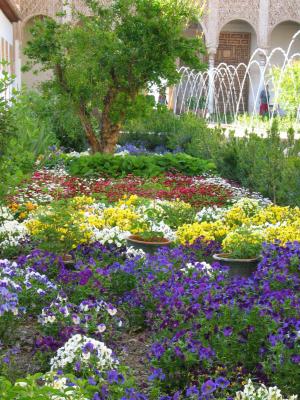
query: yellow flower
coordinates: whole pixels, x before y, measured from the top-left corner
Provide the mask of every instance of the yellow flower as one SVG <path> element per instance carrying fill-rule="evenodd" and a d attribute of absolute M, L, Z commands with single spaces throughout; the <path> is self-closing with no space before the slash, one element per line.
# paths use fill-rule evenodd
<path fill-rule="evenodd" d="M 89 225 L 94 227 L 98 229 L 100 229 L 104 227 L 105 225 L 105 220 L 95 215 L 91 215 L 87 217 L 87 221 Z"/>
<path fill-rule="evenodd" d="M 207 241 L 214 240 L 221 241 L 225 237 L 228 232 L 228 227 L 221 221 L 212 222 L 210 223 L 205 221 L 200 223 L 197 222 L 192 224 L 185 224 L 180 227 L 177 231 L 177 238 L 180 243 L 184 244 L 187 242 L 191 244 L 199 237 L 203 237 Z"/>
<path fill-rule="evenodd" d="M 285 222 L 292 222 L 300 218 L 300 209 L 297 207 L 293 208 L 289 207 L 283 207 L 275 205 L 269 205 L 269 206 L 261 210 L 252 218 L 250 222 L 255 225 L 262 225 L 266 223 L 273 224 Z"/>
<path fill-rule="evenodd" d="M 19 218 L 22 220 L 23 220 L 27 217 L 27 213 L 26 212 L 22 212 L 19 214 Z"/>
<path fill-rule="evenodd" d="M 116 226 L 123 230 L 130 230 L 132 225 L 134 224 L 134 222 L 141 218 L 140 217 L 140 216 L 130 209 L 126 208 L 125 208 L 111 207 L 113 208 L 108 208 L 103 211 L 103 218 L 105 222 L 105 225 L 108 226 L 112 227 Z"/>
<path fill-rule="evenodd" d="M 282 244 L 286 244 L 288 242 L 300 241 L 300 218 L 290 224 L 286 223 L 279 225 L 269 227 L 265 229 L 265 238 L 267 242 L 272 242 L 276 240 L 281 240 Z"/>
<path fill-rule="evenodd" d="M 76 196 L 78 197 L 74 197 L 71 201 L 72 204 L 76 206 L 76 208 L 82 208 L 87 205 L 90 205 L 94 203 L 94 199 L 92 197 L 86 196 Z"/>
<path fill-rule="evenodd" d="M 128 198 L 127 194 L 126 196 L 125 194 L 123 197 L 123 200 L 119 200 L 117 204 L 117 207 L 124 205 L 128 207 L 135 205 L 136 205 L 137 201 L 138 203 L 139 197 L 136 195 L 132 195 Z"/>

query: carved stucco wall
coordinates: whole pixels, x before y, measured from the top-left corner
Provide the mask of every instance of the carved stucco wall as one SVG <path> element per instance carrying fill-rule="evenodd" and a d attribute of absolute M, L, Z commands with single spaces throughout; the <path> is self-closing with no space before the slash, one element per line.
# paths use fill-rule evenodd
<path fill-rule="evenodd" d="M 265 47 L 270 39 L 270 35 L 275 26 L 284 21 L 295 21 L 300 23 L 300 0 L 211 0 L 207 0 L 207 8 L 201 22 L 206 39 L 206 42 L 210 48 L 218 46 L 218 41 L 220 32 L 227 23 L 234 20 L 242 20 L 248 22 L 256 32 L 258 45 Z M 38 15 L 46 15 L 55 18 L 57 13 L 62 10 L 64 0 L 20 0 L 21 13 L 24 23 L 32 17 Z M 70 3 L 74 5 L 77 9 L 87 12 L 88 10 L 83 0 L 70 0 Z M 99 0 L 103 3 L 109 3 L 109 0 Z M 200 5 L 203 0 L 199 0 Z"/>
<path fill-rule="evenodd" d="M 21 14 L 24 21 L 25 21 L 37 15 L 43 15 L 52 17 L 57 18 L 56 14 L 63 10 L 63 5 L 65 2 L 65 0 L 20 0 L 20 4 Z M 75 7 L 78 11 L 89 13 L 89 7 L 85 4 L 84 0 L 69 0 L 70 7 Z M 103 4 L 109 3 L 109 0 L 98 0 Z"/>
<path fill-rule="evenodd" d="M 219 0 L 219 12 L 218 29 L 218 33 L 230 21 L 239 19 L 247 21 L 257 32 L 258 30 L 259 16 L 260 0 L 251 0 L 251 2 L 248 0 L 235 0 L 225 1 Z"/>
<path fill-rule="evenodd" d="M 300 0 L 225 0 L 209 0 L 207 3 L 207 11 L 203 23 L 206 27 L 206 36 L 207 43 L 211 43 L 211 47 L 218 47 L 219 34 L 226 24 L 235 20 L 242 20 L 248 22 L 253 28 L 257 37 L 257 42 L 259 47 L 267 47 L 270 42 L 270 37 L 271 33 L 276 26 L 282 22 L 287 21 L 291 21 L 300 22 Z"/>
<path fill-rule="evenodd" d="M 270 0 L 270 6 L 268 30 L 269 36 L 275 27 L 282 22 L 287 21 L 291 21 L 300 22 L 300 0 L 292 0 L 276 1 Z"/>
<path fill-rule="evenodd" d="M 21 0 L 20 5 L 20 9 L 23 21 L 25 22 L 31 18 L 35 16 L 40 15 L 49 16 L 55 18 L 57 13 L 62 10 L 64 0 Z"/>

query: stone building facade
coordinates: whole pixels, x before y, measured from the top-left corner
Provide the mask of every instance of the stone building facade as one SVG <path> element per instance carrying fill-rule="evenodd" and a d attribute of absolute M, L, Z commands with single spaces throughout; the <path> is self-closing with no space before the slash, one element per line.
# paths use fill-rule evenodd
<path fill-rule="evenodd" d="M 287 49 L 292 37 L 300 28 L 300 0 L 207 0 L 205 13 L 197 26 L 193 26 L 188 30 L 189 34 L 202 33 L 205 40 L 208 52 L 209 67 L 211 68 L 223 62 L 233 65 L 243 63 L 247 64 L 254 51 L 258 48 L 264 49 L 259 62 L 264 62 L 265 54 L 270 53 L 273 48 L 278 47 Z M 68 0 L 67 6 L 65 0 L 18 0 L 20 13 L 22 21 L 15 24 L 14 31 L 21 43 L 21 47 L 25 45 L 30 37 L 29 30 L 35 19 L 46 16 L 58 19 L 57 13 L 64 9 L 66 13 L 66 18 L 71 18 L 71 8 L 74 7 L 88 13 L 84 0 Z M 23 76 L 23 82 L 30 87 L 36 83 L 36 77 L 26 72 Z M 294 45 L 294 50 L 300 52 L 300 34 Z M 273 62 L 280 63 L 275 56 Z M 199 0 L 199 8 L 203 0 Z M 105 2 L 110 0 L 99 0 Z"/>

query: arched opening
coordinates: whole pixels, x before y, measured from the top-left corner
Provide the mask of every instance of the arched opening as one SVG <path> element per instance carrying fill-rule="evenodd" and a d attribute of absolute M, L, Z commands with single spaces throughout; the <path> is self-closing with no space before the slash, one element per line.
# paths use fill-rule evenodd
<path fill-rule="evenodd" d="M 292 43 L 293 36 L 300 30 L 300 23 L 292 21 L 284 21 L 276 26 L 271 33 L 270 38 L 270 49 L 272 50 L 277 48 L 281 48 L 285 53 L 289 52 L 288 57 L 291 57 L 293 54 L 300 53 L 300 33 Z M 283 53 L 280 51 L 276 51 L 273 55 L 271 61 L 273 65 L 282 66 L 285 61 Z"/>
<path fill-rule="evenodd" d="M 289 114 L 295 116 L 297 112 L 297 119 L 300 119 L 299 86 L 299 73 L 297 72 L 300 64 L 300 23 L 293 21 L 283 21 L 276 26 L 271 32 L 269 37 L 270 51 L 268 63 L 270 95 L 270 101 L 273 112 L 283 116 Z"/>
<path fill-rule="evenodd" d="M 28 89 L 32 89 L 37 88 L 41 82 L 51 79 L 51 71 L 40 72 L 36 75 L 33 70 L 30 71 L 22 73 L 22 81 Z M 45 18 L 50 18 L 43 15 L 38 15 L 31 18 L 25 23 L 23 27 L 22 38 L 22 48 L 24 49 L 29 41 L 30 41 L 32 37 L 31 30 L 34 25 L 38 20 L 42 20 Z M 22 65 L 26 65 L 27 59 L 22 50 L 21 58 L 22 60 Z M 40 68 L 37 64 L 37 70 Z"/>
<path fill-rule="evenodd" d="M 251 75 L 247 70 L 251 56 L 257 47 L 257 36 L 255 31 L 251 24 L 243 20 L 236 20 L 228 22 L 221 30 L 219 37 L 219 44 L 215 59 L 216 71 L 214 97 L 215 97 L 215 112 L 223 119 L 228 120 L 238 112 L 242 113 L 247 112 L 253 108 L 253 101 L 250 88 L 253 84 L 256 85 L 255 81 L 259 80 L 259 76 Z"/>

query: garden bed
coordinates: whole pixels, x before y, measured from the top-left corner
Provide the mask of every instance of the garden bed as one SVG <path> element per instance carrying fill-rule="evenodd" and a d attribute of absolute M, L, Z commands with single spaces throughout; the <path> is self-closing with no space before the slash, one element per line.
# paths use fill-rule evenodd
<path fill-rule="evenodd" d="M 157 177 L 87 178 L 70 176 L 62 166 L 58 168 L 37 170 L 18 192 L 9 194 L 6 206 L 1 208 L 2 224 L 0 228 L 1 241 L 0 284 L 2 297 L 0 306 L 1 368 L 0 391 L 4 399 L 20 399 L 30 390 L 34 398 L 57 399 L 161 400 L 242 398 L 238 392 L 255 390 L 262 385 L 279 387 L 285 397 L 300 393 L 299 378 L 300 352 L 300 298 L 300 212 L 298 208 L 280 207 L 227 181 L 211 176 L 187 176 L 183 174 L 163 174 Z M 227 267 L 212 261 L 212 255 L 224 252 L 238 255 L 242 252 L 261 252 L 262 256 L 256 272 L 249 277 L 231 277 Z M 147 255 L 141 251 L 125 247 L 130 234 L 136 235 L 147 229 L 159 233 L 172 242 L 171 247 L 158 249 L 156 253 Z M 66 253 L 72 260 L 72 266 L 63 262 Z M 16 378 L 22 383 L 13 385 Z"/>

